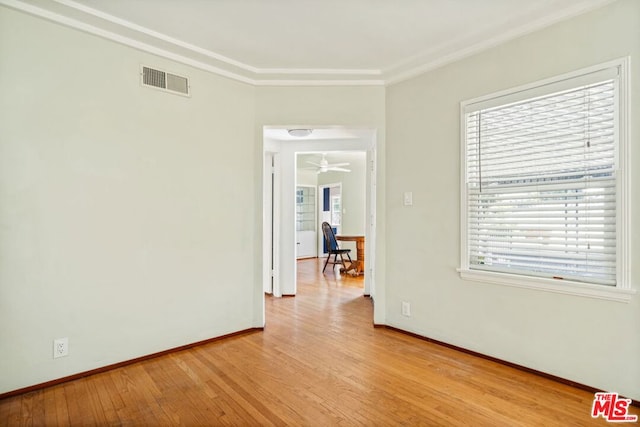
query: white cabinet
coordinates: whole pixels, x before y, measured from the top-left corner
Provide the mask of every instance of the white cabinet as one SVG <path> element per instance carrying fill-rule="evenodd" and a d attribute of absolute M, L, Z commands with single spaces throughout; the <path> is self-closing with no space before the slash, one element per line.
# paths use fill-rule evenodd
<path fill-rule="evenodd" d="M 316 188 L 313 186 L 296 186 L 296 241 L 297 245 L 296 254 L 297 258 L 312 257 L 317 257 L 316 204 Z"/>

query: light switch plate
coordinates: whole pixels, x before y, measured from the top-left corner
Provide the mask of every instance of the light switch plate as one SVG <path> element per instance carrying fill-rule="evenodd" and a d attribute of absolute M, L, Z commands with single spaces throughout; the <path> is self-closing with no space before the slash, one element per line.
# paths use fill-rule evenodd
<path fill-rule="evenodd" d="M 403 204 L 406 206 L 412 206 L 413 202 L 412 192 L 404 192 L 403 197 Z"/>

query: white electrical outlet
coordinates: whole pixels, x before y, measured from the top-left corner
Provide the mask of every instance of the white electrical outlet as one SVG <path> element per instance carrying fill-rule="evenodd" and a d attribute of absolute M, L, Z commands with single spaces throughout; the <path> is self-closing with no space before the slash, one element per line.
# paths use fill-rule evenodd
<path fill-rule="evenodd" d="M 69 347 L 68 338 L 64 337 L 66 338 L 61 338 L 53 340 L 53 358 L 57 358 L 61 357 L 68 356 Z"/>
<path fill-rule="evenodd" d="M 404 301 L 402 302 L 401 311 L 402 315 L 405 316 L 409 317 L 411 314 L 410 302 L 404 302 Z"/>
<path fill-rule="evenodd" d="M 403 202 L 404 206 L 412 206 L 413 204 L 413 197 L 412 192 L 408 191 L 403 193 Z"/>

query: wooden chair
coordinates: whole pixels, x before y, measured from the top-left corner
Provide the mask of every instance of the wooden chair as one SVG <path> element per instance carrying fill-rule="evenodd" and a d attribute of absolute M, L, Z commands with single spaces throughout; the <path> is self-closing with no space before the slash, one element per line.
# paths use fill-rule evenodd
<path fill-rule="evenodd" d="M 322 229 L 326 246 L 328 253 L 327 259 L 324 265 L 322 272 L 324 273 L 326 267 L 329 263 L 334 264 L 341 264 L 343 268 L 342 271 L 347 271 L 347 267 L 343 258 L 343 255 L 346 255 L 348 259 L 350 264 L 352 263 L 350 256 L 351 249 L 340 249 L 336 240 L 335 235 L 333 229 L 329 223 L 323 221 L 322 225 Z M 330 261 L 332 254 L 334 257 L 334 262 Z M 340 257 L 340 261 L 338 261 L 338 256 Z"/>

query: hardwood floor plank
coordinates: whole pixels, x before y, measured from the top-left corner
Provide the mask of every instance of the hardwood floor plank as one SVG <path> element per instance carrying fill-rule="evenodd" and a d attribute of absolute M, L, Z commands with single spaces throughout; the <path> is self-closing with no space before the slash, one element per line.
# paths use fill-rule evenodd
<path fill-rule="evenodd" d="M 96 399 L 104 413 L 104 425 L 116 425 L 120 420 L 118 416 L 119 410 L 125 406 L 119 393 L 109 392 L 113 388 L 113 384 L 108 373 L 103 373 L 95 376 L 95 381 L 93 381 L 95 388 L 94 398 Z"/>
<path fill-rule="evenodd" d="M 17 397 L 6 399 L 0 401 L 0 425 L 12 426 L 15 425 L 20 425 L 21 411 L 21 396 L 15 396 Z"/>
<path fill-rule="evenodd" d="M 446 426 L 466 424 L 476 426 L 580 426 L 607 425 L 606 420 L 589 417 L 594 394 L 543 377 L 389 329 L 372 327 L 372 300 L 363 297 L 363 278 L 340 275 L 336 270 L 321 274 L 322 264 L 315 259 L 298 262 L 298 295 L 294 298 L 265 298 L 267 324 L 264 331 L 232 337 L 119 368 L 45 389 L 0 400 L 0 426 L 40 425 L 51 426 L 81 425 L 156 426 L 217 425 L 313 426 L 317 425 Z M 637 415 L 639 411 L 635 406 L 630 412 Z"/>
<path fill-rule="evenodd" d="M 71 424 L 67 403 L 68 396 L 65 393 L 64 386 L 63 384 L 53 387 L 55 399 L 55 406 L 54 410 L 56 422 L 57 423 L 53 425 L 58 425 L 63 426 Z"/>
<path fill-rule="evenodd" d="M 44 389 L 39 392 L 42 395 L 43 409 L 42 419 L 36 420 L 38 421 L 36 425 L 41 425 L 45 426 L 58 424 L 57 419 L 56 402 L 55 391 L 55 387 L 50 387 Z"/>

